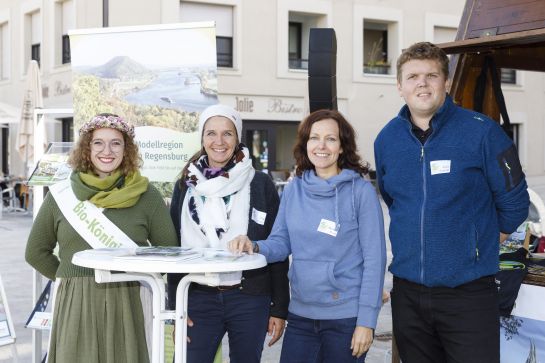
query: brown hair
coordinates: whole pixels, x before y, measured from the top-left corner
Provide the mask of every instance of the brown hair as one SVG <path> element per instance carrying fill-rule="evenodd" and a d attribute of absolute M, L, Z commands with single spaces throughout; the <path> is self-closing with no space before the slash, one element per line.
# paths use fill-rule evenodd
<path fill-rule="evenodd" d="M 322 109 L 314 112 L 307 116 L 299 126 L 297 136 L 296 143 L 293 151 L 296 162 L 296 175 L 300 177 L 305 170 L 314 170 L 314 166 L 308 157 L 307 152 L 307 144 L 313 123 L 327 119 L 333 119 L 338 123 L 340 143 L 343 151 L 339 156 L 337 163 L 338 167 L 342 169 L 351 169 L 363 176 L 368 173 L 369 169 L 368 163 L 362 161 L 360 156 L 358 155 L 354 129 L 341 113 L 335 110 Z"/>
<path fill-rule="evenodd" d="M 75 148 L 71 152 L 68 162 L 75 172 L 94 172 L 94 167 L 91 161 L 91 149 L 90 145 L 93 135 L 93 131 L 84 133 L 80 136 Z M 119 167 L 123 175 L 128 175 L 137 171 L 142 163 L 142 160 L 139 154 L 138 147 L 133 138 L 125 133 L 120 131 L 122 133 L 124 142 L 123 159 Z M 108 113 L 103 113 L 99 116 L 118 116 Z"/>
<path fill-rule="evenodd" d="M 446 80 L 449 75 L 449 59 L 444 50 L 429 42 L 420 42 L 412 45 L 403 51 L 397 61 L 397 78 L 398 82 L 401 82 L 402 70 L 401 72 L 402 65 L 411 60 L 434 60 L 438 62 Z"/>
<path fill-rule="evenodd" d="M 205 150 L 203 146 L 201 146 L 201 147 L 197 152 L 193 154 L 184 167 L 179 175 L 179 180 L 181 187 L 187 178 L 189 173 L 188 167 L 196 161 L 202 156 L 206 154 Z"/>

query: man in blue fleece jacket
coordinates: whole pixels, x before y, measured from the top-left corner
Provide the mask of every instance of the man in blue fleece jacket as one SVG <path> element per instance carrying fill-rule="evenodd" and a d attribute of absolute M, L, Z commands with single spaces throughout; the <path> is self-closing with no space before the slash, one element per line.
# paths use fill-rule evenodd
<path fill-rule="evenodd" d="M 394 280 L 391 297 L 394 333 L 402 361 L 406 363 L 475 362 L 499 363 L 499 319 L 497 290 L 494 277 L 498 269 L 499 244 L 525 220 L 529 205 L 527 187 L 515 146 L 498 124 L 481 114 L 457 106 L 447 94 L 448 58 L 444 51 L 429 42 L 413 44 L 399 58 L 397 64 L 398 90 L 406 103 L 397 116 L 384 127 L 375 141 L 375 158 L 379 188 L 391 216 L 390 233 L 393 257 L 390 267 Z"/>

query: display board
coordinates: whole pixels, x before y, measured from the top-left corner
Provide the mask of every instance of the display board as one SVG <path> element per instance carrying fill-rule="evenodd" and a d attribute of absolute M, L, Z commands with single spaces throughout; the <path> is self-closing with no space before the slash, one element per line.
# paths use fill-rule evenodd
<path fill-rule="evenodd" d="M 14 343 L 16 337 L 14 328 L 6 295 L 2 279 L 0 274 L 0 346 Z"/>
<path fill-rule="evenodd" d="M 71 169 L 67 162 L 69 157 L 69 154 L 73 147 L 73 142 L 52 142 L 49 145 L 44 154 L 38 162 L 28 181 L 28 185 L 35 186 L 35 185 L 48 186 L 70 177 Z"/>
<path fill-rule="evenodd" d="M 44 330 L 50 330 L 52 322 L 52 310 L 49 301 L 53 288 L 53 282 L 49 280 L 37 301 L 34 308 L 31 313 L 24 327 L 35 329 Z"/>
<path fill-rule="evenodd" d="M 542 303 L 545 299 L 545 288 L 540 286 L 522 284 L 510 318 L 501 318 L 500 340 L 501 346 L 501 363 L 507 363 L 526 362 L 530 363 L 545 362 L 545 310 Z"/>

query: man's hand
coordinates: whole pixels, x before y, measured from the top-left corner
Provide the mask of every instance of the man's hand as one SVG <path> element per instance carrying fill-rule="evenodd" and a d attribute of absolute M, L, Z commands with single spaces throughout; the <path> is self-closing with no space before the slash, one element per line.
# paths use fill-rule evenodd
<path fill-rule="evenodd" d="M 268 328 L 268 335 L 272 337 L 268 344 L 269 347 L 276 343 L 281 337 L 283 334 L 285 326 L 285 320 L 280 318 L 272 317 L 272 315 L 269 319 Z"/>

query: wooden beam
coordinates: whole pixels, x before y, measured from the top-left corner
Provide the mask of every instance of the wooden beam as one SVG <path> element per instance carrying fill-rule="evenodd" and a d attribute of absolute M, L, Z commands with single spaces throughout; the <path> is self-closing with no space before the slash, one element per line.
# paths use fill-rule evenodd
<path fill-rule="evenodd" d="M 538 29 L 513 33 L 489 36 L 478 38 L 467 39 L 444 43 L 437 44 L 437 46 L 443 49 L 448 54 L 475 53 L 486 51 L 490 51 L 499 48 L 518 46 L 530 44 L 544 46 L 545 44 L 545 28 Z"/>

